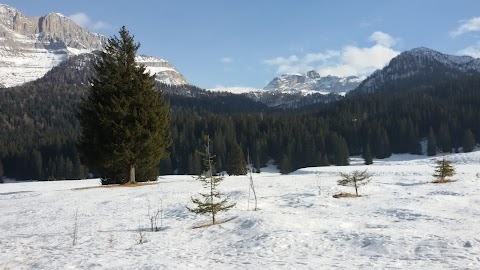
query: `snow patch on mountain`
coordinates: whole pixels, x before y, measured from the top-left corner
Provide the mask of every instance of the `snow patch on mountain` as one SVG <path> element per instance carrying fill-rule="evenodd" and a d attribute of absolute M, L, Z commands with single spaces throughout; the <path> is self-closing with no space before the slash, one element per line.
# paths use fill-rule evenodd
<path fill-rule="evenodd" d="M 266 91 L 261 89 L 250 87 L 244 87 L 240 86 L 234 87 L 229 87 L 219 86 L 219 87 L 208 89 L 207 88 L 208 91 L 217 92 L 225 92 L 235 94 L 255 93 Z"/>

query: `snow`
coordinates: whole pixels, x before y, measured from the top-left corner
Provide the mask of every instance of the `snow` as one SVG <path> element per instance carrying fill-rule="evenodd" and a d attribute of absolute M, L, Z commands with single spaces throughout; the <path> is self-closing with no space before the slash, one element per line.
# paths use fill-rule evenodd
<path fill-rule="evenodd" d="M 144 63 L 142 62 L 159 63 L 168 63 L 168 61 L 158 57 L 143 55 L 138 55 L 135 57 L 135 61 Z"/>
<path fill-rule="evenodd" d="M 55 51 L 43 49 L 35 49 L 25 50 L 19 54 L 16 54 L 13 50 L 9 50 L 8 47 L 4 47 L 5 50 L 0 55 L 0 74 L 1 82 L 5 87 L 9 87 L 19 85 L 34 80 L 43 76 L 55 66 L 56 66 L 66 59 L 66 54 L 61 51 Z"/>
<path fill-rule="evenodd" d="M 259 211 L 247 210 L 248 188 L 249 181 L 246 176 L 227 177 L 220 187 L 236 205 L 234 209 L 219 216 L 220 220 L 230 220 L 222 224 L 198 229 L 192 227 L 208 222 L 208 217 L 195 215 L 187 211 L 186 204 L 191 206 L 190 198 L 203 189 L 201 183 L 191 176 L 160 176 L 158 184 L 140 187 L 99 188 L 79 190 L 73 188 L 99 186 L 99 180 L 44 182 L 20 182 L 8 181 L 0 186 L 0 247 L 0 268 L 11 269 L 257 269 L 388 269 L 480 269 L 480 186 L 476 175 L 479 171 L 480 151 L 470 153 L 453 154 L 445 156 L 455 164 L 457 182 L 446 184 L 431 184 L 434 161 L 443 157 L 396 155 L 384 160 L 375 160 L 373 165 L 365 166 L 359 157 L 352 157 L 352 166 L 303 168 L 289 175 L 281 175 L 271 166 L 254 175 Z M 359 189 L 362 198 L 333 199 L 332 195 L 340 191 L 353 192 L 353 188 L 337 186 L 338 171 L 347 172 L 366 169 L 372 176 L 372 182 Z M 137 244 L 139 226 L 145 230 L 150 226 L 147 216 L 149 204 L 153 210 L 161 203 L 163 207 L 163 226 L 159 232 L 145 231 L 146 243 Z M 78 243 L 73 245 L 69 233 L 73 230 L 74 213 L 78 208 Z"/>
<path fill-rule="evenodd" d="M 90 53 L 94 50 L 92 49 L 80 49 L 69 47 L 67 47 L 67 51 L 72 55 L 78 55 L 83 54 Z"/>
<path fill-rule="evenodd" d="M 225 92 L 235 94 L 254 93 L 254 94 L 257 93 L 265 92 L 266 90 L 250 87 L 237 86 L 233 87 L 227 87 L 219 86 L 219 87 L 208 89 L 207 88 L 208 91 L 217 92 Z"/>

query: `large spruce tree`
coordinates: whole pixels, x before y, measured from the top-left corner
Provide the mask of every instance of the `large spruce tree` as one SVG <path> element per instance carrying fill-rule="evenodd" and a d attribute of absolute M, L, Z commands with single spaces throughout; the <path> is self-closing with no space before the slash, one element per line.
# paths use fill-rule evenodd
<path fill-rule="evenodd" d="M 95 66 L 95 74 L 90 82 L 90 91 L 80 108 L 79 118 L 81 126 L 81 133 L 78 146 L 84 161 L 88 167 L 98 172 L 105 183 L 131 183 L 154 180 L 158 174 L 158 168 L 160 160 L 168 155 L 166 149 L 171 143 L 169 127 L 169 106 L 164 100 L 161 92 L 154 88 L 154 77 L 147 72 L 144 65 L 138 65 L 135 61 L 135 55 L 140 45 L 134 42 L 134 38 L 123 26 L 119 32 L 119 37 L 115 36 L 111 37 L 102 53 L 101 58 Z"/>

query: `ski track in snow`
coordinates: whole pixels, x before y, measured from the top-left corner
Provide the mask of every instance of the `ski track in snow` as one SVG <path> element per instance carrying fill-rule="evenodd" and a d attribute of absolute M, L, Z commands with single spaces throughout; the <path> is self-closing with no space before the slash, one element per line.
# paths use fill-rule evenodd
<path fill-rule="evenodd" d="M 201 183 L 191 176 L 164 176 L 159 178 L 159 184 L 146 187 L 73 190 L 73 188 L 98 186 L 99 180 L 44 182 L 8 182 L 0 185 L 0 268 L 5 269 L 295 269 L 422 269 L 480 269 L 480 185 L 476 173 L 480 172 L 480 151 L 466 154 L 454 154 L 447 156 L 455 165 L 457 182 L 446 184 L 431 184 L 435 158 L 406 155 L 395 155 L 388 159 L 375 161 L 374 165 L 364 166 L 359 158 L 352 158 L 352 166 L 306 168 L 287 175 L 281 175 L 271 168 L 264 168 L 264 172 L 254 175 L 259 211 L 247 211 L 248 180 L 246 176 L 227 177 L 219 188 L 238 204 L 229 212 L 220 214 L 219 219 L 229 221 L 218 225 L 196 229 L 191 228 L 209 221 L 208 217 L 194 215 L 186 210 L 185 205 L 192 206 L 189 199 L 203 189 Z M 337 186 L 338 171 L 348 172 L 367 169 L 372 176 L 372 182 L 358 190 L 365 197 L 336 199 L 331 196 L 339 191 L 353 192 L 353 188 Z M 147 231 L 150 225 L 147 215 L 149 204 L 153 212 L 161 200 L 163 207 L 163 226 L 159 232 Z M 73 247 L 71 235 L 76 208 L 78 211 L 78 243 Z M 147 243 L 137 244 L 139 226 L 145 232 Z"/>

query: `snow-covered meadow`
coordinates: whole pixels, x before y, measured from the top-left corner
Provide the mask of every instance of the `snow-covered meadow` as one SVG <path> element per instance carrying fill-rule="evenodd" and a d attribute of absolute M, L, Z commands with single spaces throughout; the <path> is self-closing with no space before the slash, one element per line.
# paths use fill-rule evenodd
<path fill-rule="evenodd" d="M 99 188 L 81 189 L 76 188 L 99 186 L 99 180 L 47 182 L 18 182 L 8 181 L 0 186 L 0 269 L 331 269 L 480 269 L 480 179 L 476 176 L 480 171 L 480 151 L 466 154 L 453 154 L 446 157 L 455 164 L 457 182 L 442 184 L 429 183 L 432 179 L 434 159 L 422 156 L 396 155 L 368 166 L 361 165 L 361 160 L 352 159 L 353 166 L 305 168 L 288 175 L 281 175 L 270 168 L 264 168 L 264 172 L 254 175 L 259 209 L 252 212 L 253 200 L 248 211 L 249 179 L 245 176 L 227 177 L 220 187 L 237 206 L 229 212 L 220 214 L 219 219 L 229 221 L 218 225 L 196 229 L 192 227 L 209 222 L 209 217 L 192 215 L 184 206 L 191 205 L 190 198 L 202 190 L 202 185 L 193 176 L 168 176 L 160 178 L 158 184 L 136 187 Z M 372 182 L 358 190 L 365 197 L 334 199 L 332 195 L 342 191 L 353 192 L 353 188 L 337 186 L 338 171 L 346 172 L 366 169 L 372 176 Z M 148 218 L 149 205 L 151 213 L 157 209 L 163 210 L 162 226 L 158 232 L 147 231 L 151 224 Z M 77 244 L 71 244 L 77 208 Z M 146 242 L 138 245 L 140 234 L 144 234 Z"/>

